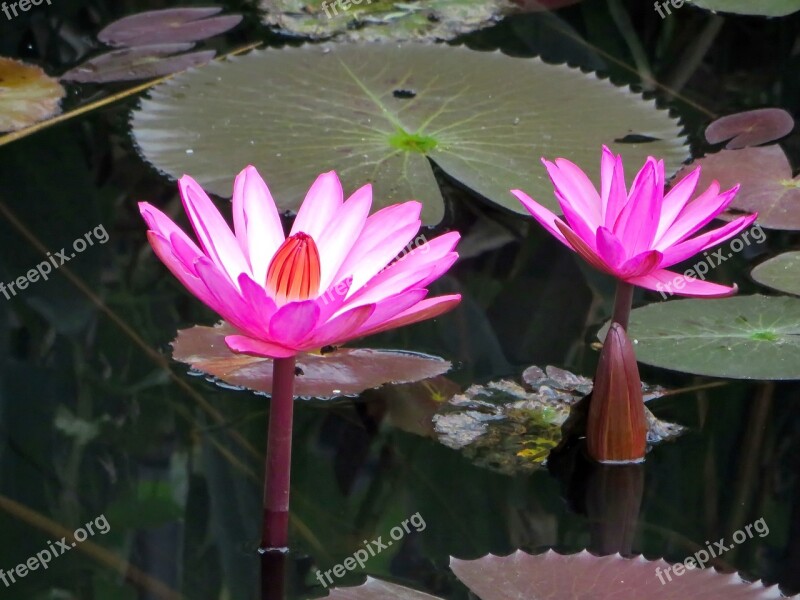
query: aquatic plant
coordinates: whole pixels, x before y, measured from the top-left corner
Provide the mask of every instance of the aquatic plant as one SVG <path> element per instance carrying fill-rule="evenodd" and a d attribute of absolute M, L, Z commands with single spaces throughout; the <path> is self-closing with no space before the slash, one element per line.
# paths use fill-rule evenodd
<path fill-rule="evenodd" d="M 265 182 L 253 167 L 246 167 L 235 180 L 233 198 L 233 231 L 201 187 L 188 175 L 178 181 L 183 204 L 201 246 L 196 245 L 170 218 L 147 202 L 140 203 L 140 210 L 149 227 L 148 239 L 159 258 L 192 294 L 220 315 L 237 331 L 224 337 L 225 343 L 235 353 L 274 358 L 265 484 L 264 525 L 261 544 L 267 549 L 287 546 L 292 415 L 296 356 L 304 352 L 315 352 L 363 336 L 438 316 L 458 304 L 460 294 L 428 298 L 426 286 L 447 271 L 458 257 L 453 250 L 460 236 L 454 231 L 420 244 L 401 258 L 394 260 L 419 232 L 421 204 L 413 201 L 391 206 L 368 217 L 372 202 L 372 186 L 364 185 L 343 202 L 343 189 L 335 172 L 322 173 L 313 184 L 299 210 L 289 236 L 285 236 L 277 207 Z"/>
<path fill-rule="evenodd" d="M 591 457 L 601 461 L 623 462 L 643 459 L 645 431 L 643 415 L 621 420 L 620 415 L 627 415 L 632 393 L 641 401 L 639 377 L 634 361 L 622 359 L 633 354 L 626 333 L 631 310 L 634 286 L 685 296 L 718 297 L 734 294 L 738 288 L 716 284 L 694 276 L 672 272 L 667 269 L 736 235 L 754 222 L 757 214 L 743 215 L 721 227 L 698 235 L 694 235 L 730 205 L 738 190 L 738 185 L 723 193 L 715 180 L 705 192 L 692 200 L 701 172 L 700 167 L 694 170 L 665 193 L 664 162 L 649 156 L 627 191 L 622 159 L 603 146 L 601 165 L 601 185 L 599 193 L 586 174 L 575 164 L 562 158 L 552 162 L 542 159 L 555 188 L 555 195 L 564 213 L 564 221 L 519 189 L 511 191 L 543 227 L 561 242 L 599 270 L 618 279 L 617 291 L 611 328 L 615 350 L 605 349 L 597 370 L 587 433 L 587 444 Z M 636 384 L 613 383 L 620 377 L 634 379 Z M 605 444 L 611 431 L 621 444 Z M 621 403 L 617 408 L 607 405 Z"/>

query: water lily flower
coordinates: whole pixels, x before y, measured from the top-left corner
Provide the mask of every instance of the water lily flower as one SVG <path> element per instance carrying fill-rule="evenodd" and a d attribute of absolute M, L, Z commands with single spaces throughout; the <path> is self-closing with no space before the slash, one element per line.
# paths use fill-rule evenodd
<path fill-rule="evenodd" d="M 421 204 L 415 200 L 387 207 L 369 216 L 372 200 L 371 185 L 364 185 L 343 202 L 342 184 L 334 172 L 322 173 L 311 187 L 286 238 L 278 212 L 269 189 L 254 167 L 248 166 L 235 179 L 232 203 L 233 231 L 198 183 L 185 174 L 178 183 L 185 210 L 198 240 L 199 246 L 168 217 L 146 201 L 139 204 L 140 210 L 149 227 L 148 238 L 158 257 L 187 289 L 240 332 L 226 337 L 227 346 L 235 352 L 281 359 L 437 316 L 453 308 L 461 299 L 459 294 L 428 298 L 426 286 L 446 272 L 457 259 L 458 232 L 447 233 L 417 246 L 397 261 L 393 262 L 419 231 Z"/>
<path fill-rule="evenodd" d="M 601 166 L 601 183 L 599 192 L 584 172 L 572 162 L 562 158 L 552 162 L 542 159 L 555 188 L 555 195 L 564 214 L 564 221 L 520 190 L 511 191 L 543 227 L 566 246 L 576 252 L 594 267 L 632 285 L 687 296 L 721 297 L 736 293 L 737 286 L 729 287 L 671 271 L 667 269 L 736 235 L 754 222 L 757 214 L 741 216 L 721 227 L 698 235 L 694 235 L 728 207 L 738 191 L 738 186 L 721 193 L 719 184 L 715 182 L 703 193 L 692 200 L 700 175 L 700 166 L 664 193 L 665 177 L 663 161 L 650 157 L 636 176 L 630 189 L 626 189 L 622 159 L 603 146 Z"/>
<path fill-rule="evenodd" d="M 647 427 L 640 377 L 633 347 L 623 327 L 614 321 L 607 333 L 600 356 L 589 408 L 586 432 L 587 450 L 590 456 L 598 461 L 606 463 L 640 462 L 645 456 Z"/>

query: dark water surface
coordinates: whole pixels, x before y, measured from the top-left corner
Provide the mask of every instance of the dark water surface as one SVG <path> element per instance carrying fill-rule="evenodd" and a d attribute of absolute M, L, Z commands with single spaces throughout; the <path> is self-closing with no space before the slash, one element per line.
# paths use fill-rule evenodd
<path fill-rule="evenodd" d="M 155 580 L 191 600 L 257 598 L 262 463 L 268 403 L 264 397 L 215 385 L 169 359 L 169 343 L 181 327 L 214 323 L 214 315 L 180 287 L 150 251 L 135 202 L 145 199 L 177 215 L 176 186 L 147 165 L 133 149 L 127 120 L 136 98 L 108 106 L 0 148 L 0 281 L 11 282 L 52 252 L 93 231 L 96 242 L 56 272 L 0 304 L 0 564 L 6 573 L 85 523 L 94 523 L 93 549 L 75 548 L 0 590 L 0 597 L 19 599 L 125 599 L 161 597 Z M 769 529 L 723 554 L 715 565 L 800 592 L 800 388 L 792 383 L 725 382 L 720 386 L 669 396 L 649 405 L 659 417 L 684 424 L 690 431 L 678 440 L 655 448 L 641 467 L 615 472 L 581 463 L 558 476 L 546 469 L 517 477 L 481 466 L 427 436 L 422 388 L 383 389 L 332 402 L 304 401 L 297 404 L 294 440 L 292 538 L 287 595 L 294 599 L 325 595 L 313 572 L 327 570 L 414 515 L 411 532 L 369 560 L 364 572 L 453 600 L 471 597 L 448 568 L 449 559 L 545 550 L 637 553 L 676 561 L 759 520 Z M 369 346 L 417 350 L 445 357 L 458 366 L 446 376 L 459 387 L 519 375 L 529 364 L 556 365 L 591 377 L 598 353 L 589 346 L 609 312 L 614 283 L 592 272 L 534 225 L 466 195 L 442 178 L 452 210 L 441 228 L 458 228 L 467 237 L 490 221 L 511 232 L 510 242 L 459 262 L 431 291 L 463 293 L 463 306 L 440 319 L 370 339 Z M 797 15 L 778 20 L 712 15 L 687 6 L 663 22 L 648 3 L 589 0 L 550 16 L 522 15 L 461 40 L 478 50 L 492 48 L 600 69 L 618 83 L 640 85 L 634 58 L 612 21 L 609 5 L 623 6 L 659 83 L 655 96 L 682 116 L 696 156 L 706 150 L 701 132 L 711 116 L 772 105 L 796 112 L 800 91 Z M 122 15 L 174 3 L 55 0 L 10 23 L 0 14 L 0 54 L 38 62 L 55 74 L 75 64 L 79 48 L 104 24 Z M 771 231 L 766 243 L 715 270 L 715 281 L 737 281 L 744 292 L 754 291 L 746 266 L 797 245 L 791 235 Z M 245 25 L 212 43 L 222 51 L 256 41 L 283 43 L 260 26 L 253 6 L 233 0 L 225 7 L 247 14 Z M 642 379 L 676 388 L 703 385 L 712 380 L 642 366 Z M 71 87 L 68 105 L 130 86 Z M 795 165 L 800 157 L 797 134 L 782 142 Z M 354 586 L 364 579 L 360 569 L 336 582 Z M 209 416 L 211 409 L 222 415 L 222 426 Z M 721 20 L 710 38 L 710 19 Z M 678 86 L 684 101 L 669 95 Z"/>

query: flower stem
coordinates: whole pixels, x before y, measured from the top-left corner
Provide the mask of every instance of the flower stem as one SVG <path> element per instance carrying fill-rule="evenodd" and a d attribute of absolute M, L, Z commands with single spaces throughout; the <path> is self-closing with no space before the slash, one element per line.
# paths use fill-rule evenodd
<path fill-rule="evenodd" d="M 273 384 L 268 427 L 267 452 L 265 464 L 262 534 L 262 551 L 273 549 L 283 549 L 288 547 L 288 534 L 293 408 L 293 395 L 296 357 L 276 359 L 273 362 Z"/>
<path fill-rule="evenodd" d="M 629 319 L 632 307 L 634 287 L 633 285 L 624 281 L 618 280 L 617 285 L 612 322 L 616 322 L 620 324 L 627 333 Z"/>

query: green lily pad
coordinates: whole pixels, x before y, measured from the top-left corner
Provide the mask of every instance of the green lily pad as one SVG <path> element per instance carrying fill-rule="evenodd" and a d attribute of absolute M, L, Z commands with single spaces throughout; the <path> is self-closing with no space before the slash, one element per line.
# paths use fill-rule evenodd
<path fill-rule="evenodd" d="M 686 299 L 655 303 L 632 311 L 629 334 L 634 343 L 638 361 L 655 366 L 700 375 L 737 379 L 780 380 L 800 379 L 800 299 L 792 297 L 771 297 L 754 295 L 720 299 Z M 607 324 L 598 335 L 602 340 L 607 329 Z"/>
<path fill-rule="evenodd" d="M 230 196 L 234 176 L 247 164 L 255 164 L 268 181 L 281 210 L 297 210 L 312 180 L 321 172 L 335 168 L 350 191 L 370 181 L 375 185 L 375 208 L 414 198 L 424 203 L 423 220 L 429 224 L 439 223 L 444 213 L 443 199 L 429 161 L 474 192 L 510 210 L 528 214 L 508 190 L 519 187 L 550 207 L 559 211 L 546 170 L 537 162 L 540 156 L 569 158 L 598 177 L 600 145 L 607 143 L 630 164 L 641 164 L 649 153 L 664 158 L 671 175 L 688 154 L 678 121 L 643 97 L 574 68 L 457 47 L 416 44 L 375 44 L 316 45 L 259 51 L 179 75 L 158 86 L 133 114 L 133 135 L 146 160 L 174 178 L 188 172 L 215 195 Z"/>
<path fill-rule="evenodd" d="M 800 10 L 800 0 L 691 0 L 691 3 L 705 9 L 716 11 L 743 14 L 748 15 L 771 16 L 783 16 L 791 14 Z"/>
<path fill-rule="evenodd" d="M 354 41 L 448 40 L 493 24 L 513 7 L 507 0 L 419 0 L 415 1 L 371 0 L 261 0 L 261 7 L 265 12 L 264 21 L 286 35 L 306 37 L 313 39 L 331 39 Z"/>
<path fill-rule="evenodd" d="M 785 253 L 772 258 L 758 265 L 751 273 L 752 278 L 757 282 L 768 287 L 784 292 L 800 296 L 800 251 Z"/>

